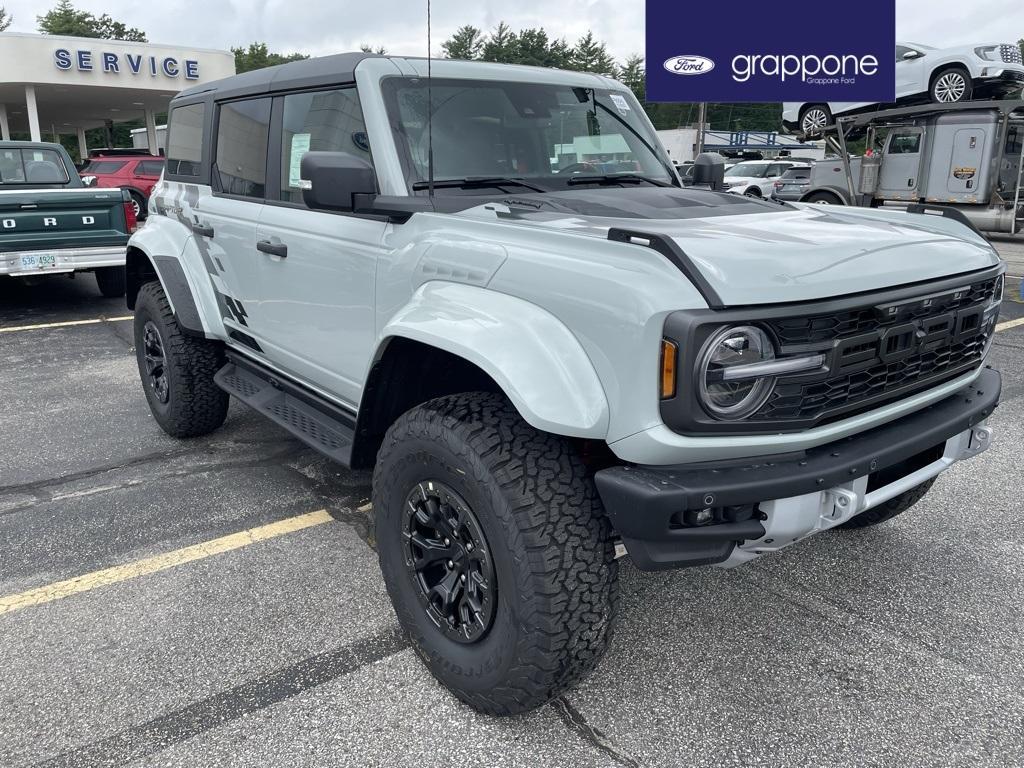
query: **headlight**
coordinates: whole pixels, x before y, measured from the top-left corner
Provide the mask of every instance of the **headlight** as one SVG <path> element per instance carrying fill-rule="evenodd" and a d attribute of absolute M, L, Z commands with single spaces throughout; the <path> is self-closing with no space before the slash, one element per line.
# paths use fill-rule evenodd
<path fill-rule="evenodd" d="M 1000 51 L 1000 46 L 986 46 L 984 47 L 979 47 L 974 49 L 977 56 L 982 59 L 989 61 L 996 61 L 1000 59 L 996 54 Z"/>
<path fill-rule="evenodd" d="M 765 332 L 755 326 L 741 326 L 722 329 L 713 335 L 704 346 L 698 371 L 701 404 L 713 417 L 726 420 L 742 419 L 754 412 L 764 404 L 774 387 L 774 377 L 768 376 L 735 378 L 728 373 L 743 367 L 775 360 L 775 353 L 773 344 Z"/>

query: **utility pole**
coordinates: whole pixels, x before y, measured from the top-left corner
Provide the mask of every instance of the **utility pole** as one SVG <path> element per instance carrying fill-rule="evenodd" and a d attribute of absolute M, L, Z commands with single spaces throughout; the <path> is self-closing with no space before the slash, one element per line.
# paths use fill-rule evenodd
<path fill-rule="evenodd" d="M 696 148 L 695 155 L 701 154 L 704 150 L 704 136 L 706 125 L 706 120 L 707 104 L 701 101 L 698 105 Z"/>

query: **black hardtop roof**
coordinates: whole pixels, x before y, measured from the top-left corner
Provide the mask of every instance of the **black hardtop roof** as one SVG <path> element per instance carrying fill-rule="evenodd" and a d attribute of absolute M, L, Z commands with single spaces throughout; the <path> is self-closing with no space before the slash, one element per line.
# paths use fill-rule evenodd
<path fill-rule="evenodd" d="M 183 101 L 212 96 L 218 99 L 224 99 L 270 92 L 354 82 L 354 70 L 361 61 L 368 58 L 387 58 L 380 55 L 362 52 L 350 52 L 301 60 L 243 73 L 182 90 L 173 101 Z"/>

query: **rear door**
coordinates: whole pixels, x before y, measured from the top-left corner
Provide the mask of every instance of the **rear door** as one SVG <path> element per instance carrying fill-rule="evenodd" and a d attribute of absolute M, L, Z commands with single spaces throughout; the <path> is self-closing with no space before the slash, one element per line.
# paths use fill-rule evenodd
<path fill-rule="evenodd" d="M 263 353 L 262 341 L 252 321 L 264 292 L 260 284 L 256 232 L 266 193 L 268 140 L 272 99 L 268 96 L 218 103 L 214 119 L 214 138 L 211 194 L 202 196 L 193 210 L 195 222 L 192 233 L 206 245 L 214 269 L 220 274 L 224 292 L 218 291 L 218 301 L 230 337 L 253 353 Z"/>
<path fill-rule="evenodd" d="M 273 362 L 300 378 L 335 395 L 354 407 L 358 404 L 367 362 L 373 355 L 375 274 L 386 222 L 380 218 L 310 210 L 305 206 L 298 182 L 301 157 L 309 150 L 346 152 L 373 163 L 356 87 L 347 87 L 283 95 L 275 99 L 271 177 L 275 186 L 261 215 L 255 259 L 257 275 L 252 295 L 256 309 L 251 314 L 251 325 Z"/>
<path fill-rule="evenodd" d="M 883 155 L 878 188 L 878 197 L 883 199 L 900 200 L 916 200 L 919 196 L 918 188 L 920 178 L 923 138 L 923 128 L 895 128 L 888 136 Z"/>

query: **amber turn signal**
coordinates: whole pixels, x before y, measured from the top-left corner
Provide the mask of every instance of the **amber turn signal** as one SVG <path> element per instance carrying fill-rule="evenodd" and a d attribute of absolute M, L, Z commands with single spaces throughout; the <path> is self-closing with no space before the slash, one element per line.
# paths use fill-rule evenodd
<path fill-rule="evenodd" d="M 669 399 L 675 396 L 676 392 L 676 371 L 677 345 L 673 342 L 663 338 L 661 348 L 660 373 L 660 391 L 662 399 Z"/>

